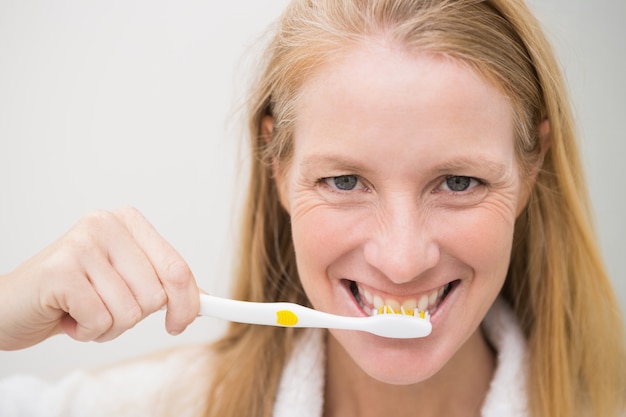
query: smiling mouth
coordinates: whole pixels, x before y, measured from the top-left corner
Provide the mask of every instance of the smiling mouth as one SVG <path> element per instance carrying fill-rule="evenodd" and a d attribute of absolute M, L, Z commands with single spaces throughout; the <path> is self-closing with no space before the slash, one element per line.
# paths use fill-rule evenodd
<path fill-rule="evenodd" d="M 413 312 L 414 310 L 425 311 L 432 315 L 442 303 L 459 280 L 448 283 L 428 293 L 412 298 L 404 298 L 400 300 L 388 295 L 373 294 L 370 290 L 362 288 L 356 281 L 349 281 L 349 288 L 357 303 L 365 313 L 371 316 L 375 315 L 384 309 L 390 309 L 399 314 L 403 312 Z"/>

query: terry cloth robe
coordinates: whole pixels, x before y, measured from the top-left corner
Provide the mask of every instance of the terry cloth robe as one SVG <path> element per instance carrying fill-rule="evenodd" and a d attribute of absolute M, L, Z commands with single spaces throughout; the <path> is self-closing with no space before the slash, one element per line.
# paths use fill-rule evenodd
<path fill-rule="evenodd" d="M 527 368 L 525 361 L 526 342 L 512 311 L 503 300 L 497 299 L 482 324 L 485 335 L 497 352 L 497 367 L 481 411 L 481 417 L 528 417 L 526 388 Z M 322 417 L 323 405 L 325 358 L 324 334 L 320 331 L 310 332 L 300 341 L 300 345 L 294 350 L 294 354 L 284 370 L 274 409 L 274 417 Z"/>
<path fill-rule="evenodd" d="M 202 399 L 206 397 L 207 383 L 188 383 L 206 380 L 200 374 L 210 368 L 211 352 L 204 346 L 193 346 L 173 350 L 98 371 L 76 371 L 55 383 L 49 383 L 32 376 L 16 376 L 0 381 L 0 417 L 85 417 L 162 416 L 197 417 L 203 408 Z M 527 417 L 525 341 L 510 308 L 498 299 L 483 322 L 484 333 L 497 351 L 497 368 L 482 409 L 482 417 Z M 321 417 L 323 409 L 325 358 L 325 330 L 306 330 L 296 347 L 283 372 L 274 408 L 274 417 Z"/>

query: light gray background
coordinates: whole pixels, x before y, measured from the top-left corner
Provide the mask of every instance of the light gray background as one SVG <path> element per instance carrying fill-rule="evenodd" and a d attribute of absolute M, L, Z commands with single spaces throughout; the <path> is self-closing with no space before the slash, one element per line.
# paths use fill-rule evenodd
<path fill-rule="evenodd" d="M 235 215 L 238 168 L 242 156 L 237 153 L 243 130 L 236 111 L 246 88 L 258 37 L 282 10 L 287 0 L 193 1 L 90 1 L 0 0 L 0 273 L 8 272 L 61 235 L 84 214 L 95 209 L 112 209 L 122 205 L 136 205 L 188 261 L 202 289 L 222 295 L 227 294 L 231 260 L 232 237 L 236 230 Z M 622 258 L 626 243 L 626 200 L 619 171 L 626 149 L 623 124 L 626 118 L 626 24 L 626 2 L 619 0 L 533 0 L 532 4 L 554 44 L 565 69 L 577 115 L 601 245 L 622 306 L 626 305 L 625 267 Z M 163 314 L 158 312 L 115 341 L 104 344 L 75 342 L 62 335 L 20 352 L 0 352 L 0 377 L 24 371 L 53 379 L 79 366 L 97 366 L 174 345 L 211 340 L 223 329 L 223 323 L 205 317 L 198 320 L 181 336 L 171 337 L 163 329 Z"/>

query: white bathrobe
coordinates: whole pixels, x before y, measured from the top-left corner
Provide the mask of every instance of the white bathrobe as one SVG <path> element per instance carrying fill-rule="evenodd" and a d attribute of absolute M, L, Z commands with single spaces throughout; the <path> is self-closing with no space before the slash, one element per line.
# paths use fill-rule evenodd
<path fill-rule="evenodd" d="M 78 371 L 53 384 L 28 376 L 16 376 L 0 381 L 0 417 L 79 417 L 164 416 L 197 417 L 203 406 L 201 399 L 205 397 L 208 387 L 204 384 L 191 385 L 190 381 L 202 380 L 198 374 L 206 371 L 211 351 L 204 346 L 194 346 L 175 350 L 100 371 Z M 481 412 L 483 417 L 527 417 L 525 341 L 510 309 L 503 302 L 497 301 L 483 322 L 484 332 L 497 351 L 497 368 Z M 323 408 L 325 357 L 324 330 L 310 330 L 303 336 L 284 370 L 274 408 L 274 417 L 321 417 Z"/>

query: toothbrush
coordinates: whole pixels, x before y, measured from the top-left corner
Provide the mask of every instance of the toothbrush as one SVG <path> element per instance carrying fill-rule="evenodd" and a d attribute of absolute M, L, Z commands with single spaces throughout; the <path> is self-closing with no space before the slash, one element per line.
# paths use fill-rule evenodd
<path fill-rule="evenodd" d="M 296 304 L 284 302 L 267 303 L 240 301 L 200 294 L 200 315 L 213 317 L 234 322 L 285 327 L 316 328 L 343 329 L 364 331 L 383 337 L 404 339 L 425 337 L 431 333 L 432 329 L 428 312 L 415 310 L 410 312 L 398 312 L 387 306 L 379 308 L 379 313 L 369 317 L 351 317 L 335 315 L 319 311 Z"/>

